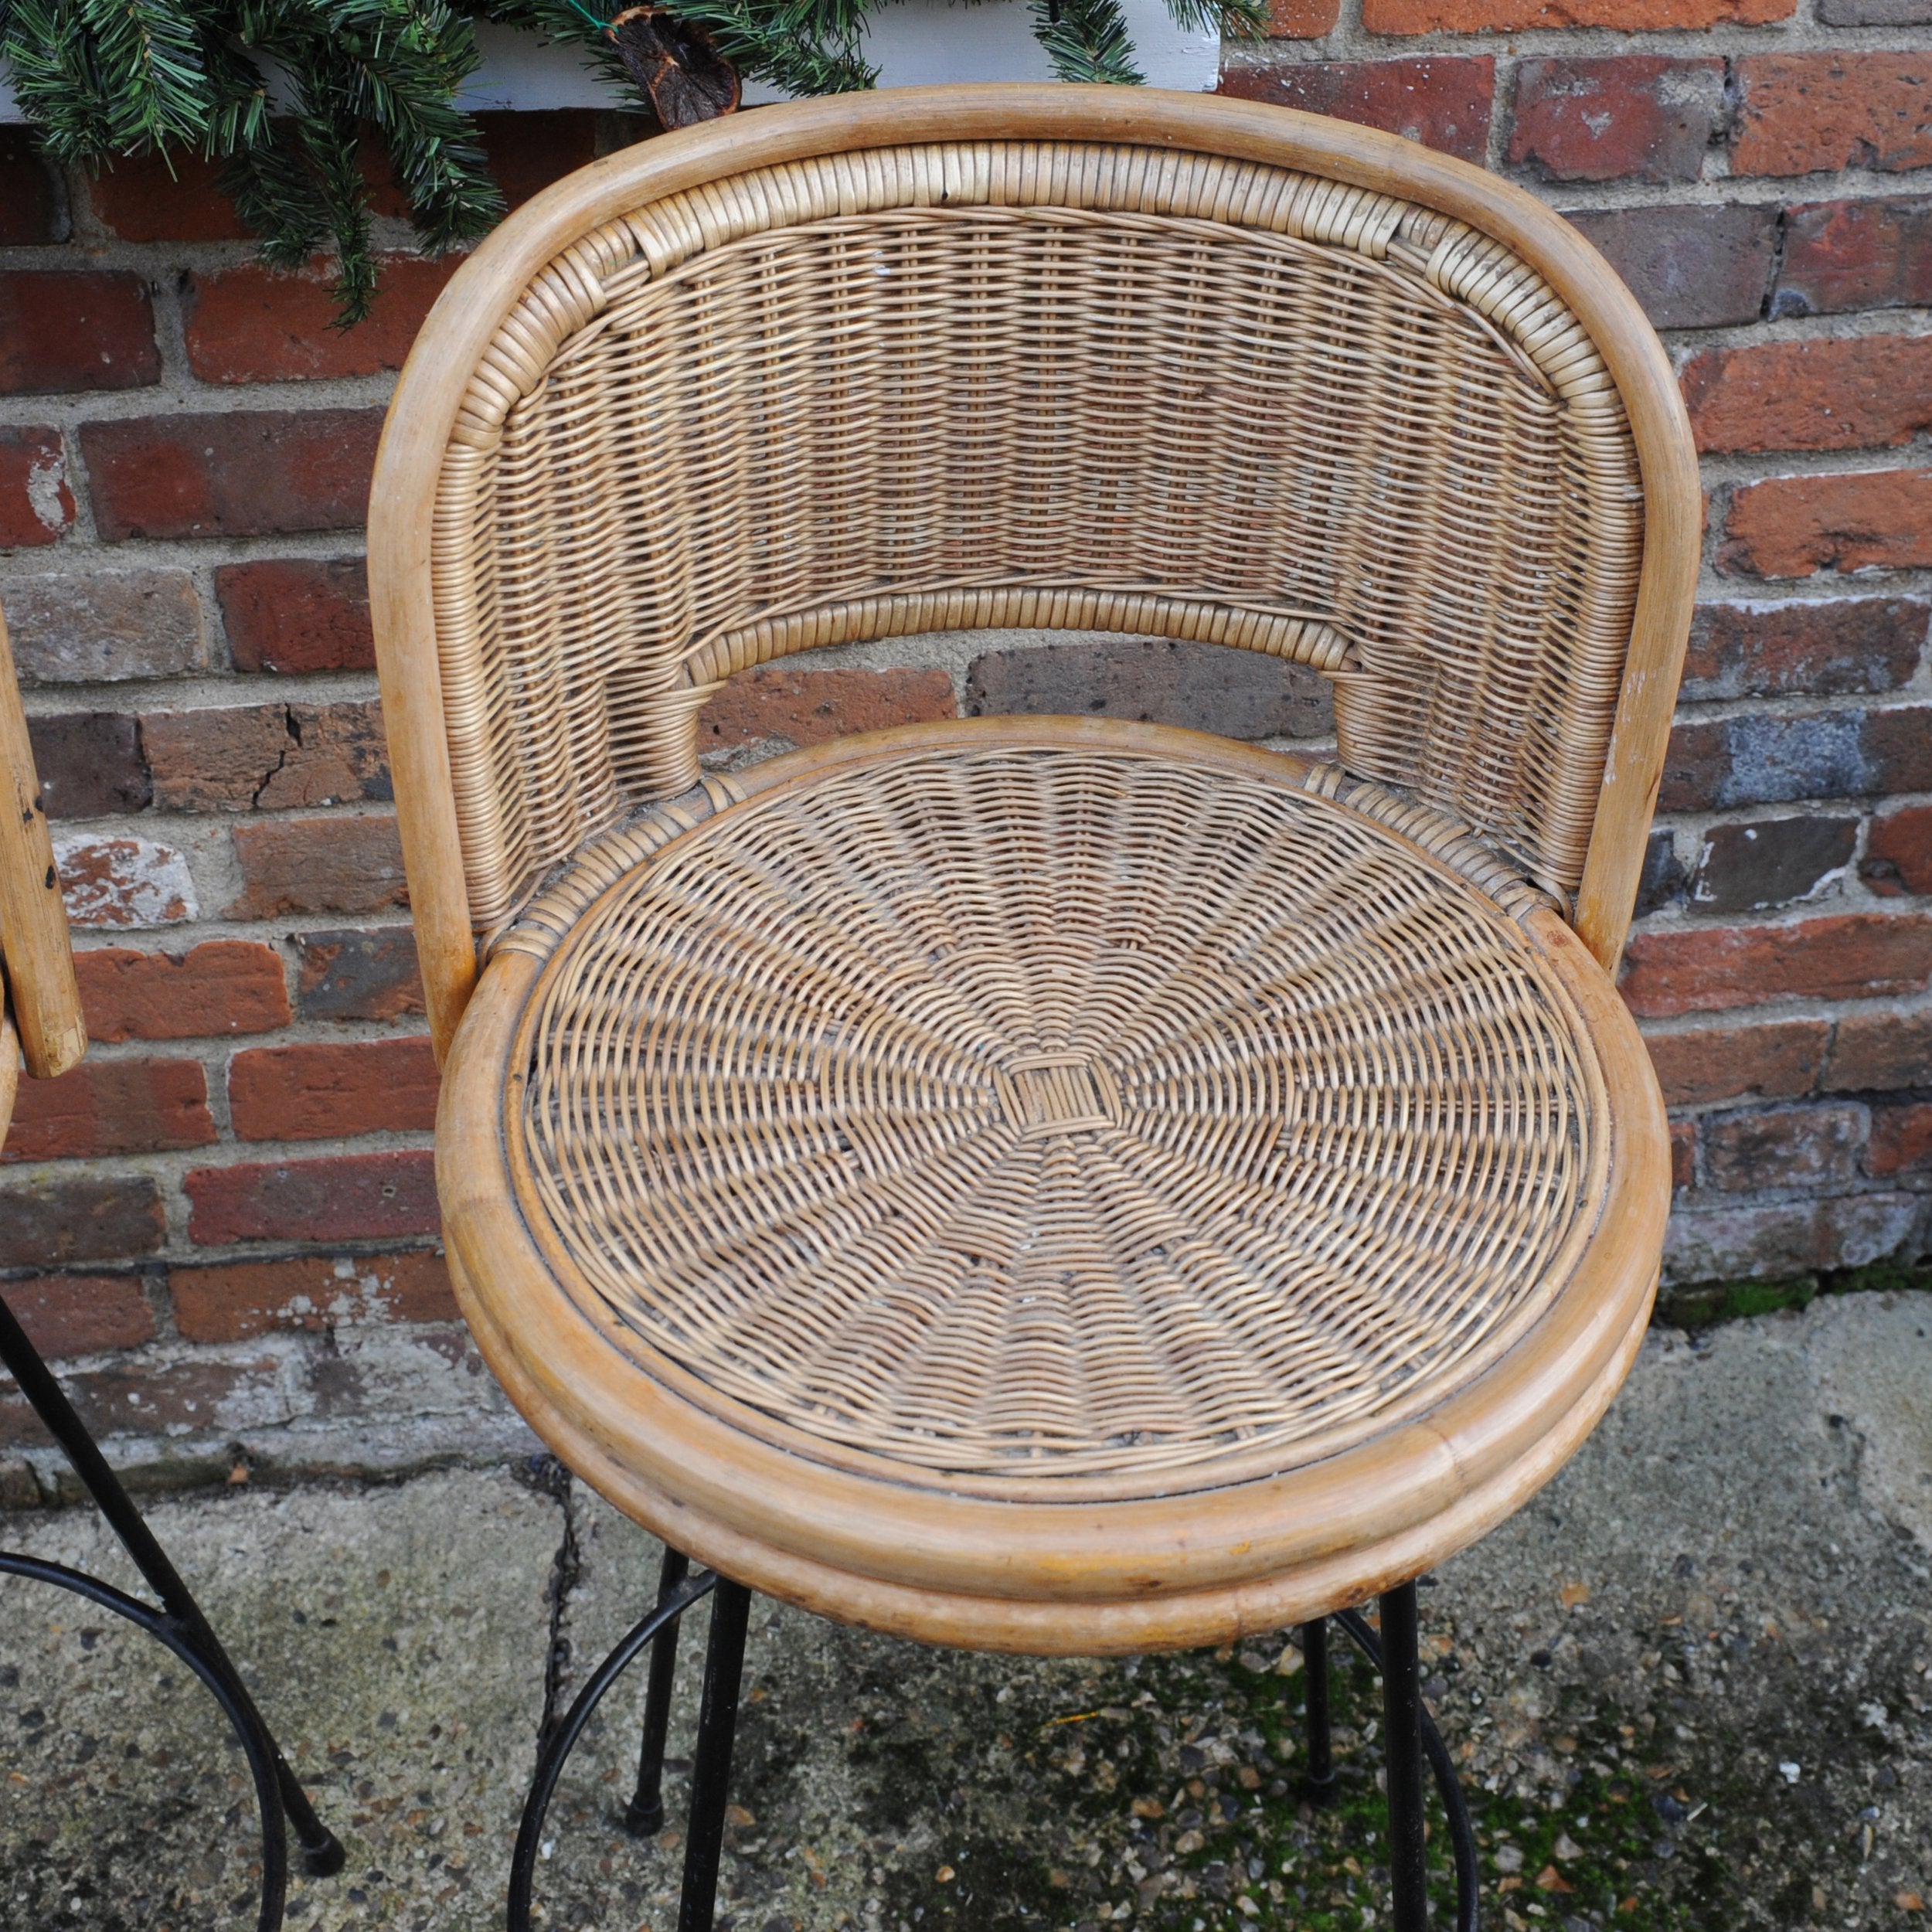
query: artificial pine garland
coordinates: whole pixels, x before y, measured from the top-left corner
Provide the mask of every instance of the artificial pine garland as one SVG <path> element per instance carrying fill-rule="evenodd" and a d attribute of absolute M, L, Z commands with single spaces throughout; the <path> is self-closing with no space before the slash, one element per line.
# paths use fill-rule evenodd
<path fill-rule="evenodd" d="M 20 107 L 55 157 L 97 170 L 121 157 L 195 152 L 219 163 L 221 182 L 273 264 L 294 267 L 328 244 L 335 250 L 339 318 L 345 326 L 366 317 L 376 288 L 361 145 L 372 136 L 382 145 L 425 251 L 436 253 L 481 236 L 504 212 L 472 119 L 455 105 L 455 93 L 478 64 L 471 20 L 501 22 L 591 52 L 612 86 L 614 106 L 643 112 L 691 94 L 645 87 L 641 63 L 609 31 L 625 0 L 0 0 L 0 44 Z M 699 33 L 656 36 L 668 48 L 700 44 L 743 74 L 803 96 L 867 88 L 877 79 L 860 51 L 864 20 L 883 0 L 675 0 L 670 11 Z M 1063 80 L 1131 83 L 1141 81 L 1119 0 L 1028 0 L 1036 36 Z M 1266 0 L 1165 0 L 1182 26 L 1243 35 L 1259 30 Z M 282 108 L 271 113 L 270 77 L 278 69 Z"/>

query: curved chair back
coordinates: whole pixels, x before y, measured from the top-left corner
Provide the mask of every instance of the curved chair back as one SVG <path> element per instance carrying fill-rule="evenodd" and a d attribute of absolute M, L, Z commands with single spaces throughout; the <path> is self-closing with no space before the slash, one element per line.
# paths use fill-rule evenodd
<path fill-rule="evenodd" d="M 84 1056 L 87 1040 L 69 939 L 69 930 L 3 614 L 0 614 L 0 1142 L 4 1142 L 22 1058 L 30 1075 L 49 1078 L 67 1070 Z"/>
<path fill-rule="evenodd" d="M 1633 300 L 1573 230 L 1509 185 L 1393 136 L 1226 99 L 1051 87 L 910 91 L 766 110 L 641 145 L 573 175 L 514 216 L 454 279 L 423 331 L 393 402 L 373 492 L 371 566 L 384 689 L 434 1030 L 446 1042 L 476 967 L 473 936 L 498 931 L 551 867 L 640 804 L 696 784 L 697 713 L 734 671 L 801 649 L 915 631 L 1015 626 L 1105 630 L 1213 641 L 1300 661 L 1333 680 L 1342 761 L 1464 822 L 1570 913 L 1600 961 L 1613 964 L 1627 927 L 1688 621 L 1699 524 L 1694 456 L 1668 364 Z"/>

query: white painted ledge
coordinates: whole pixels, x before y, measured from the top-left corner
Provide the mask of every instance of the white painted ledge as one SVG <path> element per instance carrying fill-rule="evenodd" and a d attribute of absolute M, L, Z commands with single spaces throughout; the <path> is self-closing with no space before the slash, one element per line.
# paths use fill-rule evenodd
<path fill-rule="evenodd" d="M 952 82 L 1051 80 L 1053 73 L 1031 30 L 1031 16 L 1021 0 L 898 0 L 874 15 L 864 40 L 866 56 L 879 68 L 882 86 L 899 87 Z M 622 104 L 584 56 L 514 29 L 480 22 L 475 29 L 482 63 L 458 98 L 471 111 L 611 108 Z M 1209 91 L 1218 83 L 1219 36 L 1185 30 L 1174 22 L 1161 0 L 1123 0 L 1139 65 L 1151 85 L 1186 91 Z M 0 122 L 22 121 L 4 66 L 0 64 Z M 782 97 L 777 90 L 755 86 L 747 89 L 747 101 L 767 101 Z"/>

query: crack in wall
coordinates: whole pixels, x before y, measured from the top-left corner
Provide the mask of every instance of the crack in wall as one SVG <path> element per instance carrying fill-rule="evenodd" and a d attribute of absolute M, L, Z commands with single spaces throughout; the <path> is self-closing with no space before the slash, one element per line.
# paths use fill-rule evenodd
<path fill-rule="evenodd" d="M 264 774 L 250 796 L 250 808 L 262 809 L 264 796 L 287 765 L 292 750 L 301 749 L 303 742 L 301 721 L 298 713 L 293 706 L 282 706 L 284 728 L 287 742 L 282 746 L 275 762 Z"/>

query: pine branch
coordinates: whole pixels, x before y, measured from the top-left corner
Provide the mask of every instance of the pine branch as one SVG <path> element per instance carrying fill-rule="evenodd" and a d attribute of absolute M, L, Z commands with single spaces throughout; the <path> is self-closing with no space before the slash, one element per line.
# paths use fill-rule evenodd
<path fill-rule="evenodd" d="M 1119 0 L 1029 0 L 1029 10 L 1035 18 L 1035 36 L 1047 53 L 1057 76 L 1066 81 L 1132 85 L 1145 84 L 1145 77 L 1134 64 L 1133 48 Z"/>
<path fill-rule="evenodd" d="M 376 287 L 362 141 L 379 134 L 424 250 L 437 253 L 481 234 L 503 212 L 473 121 L 456 101 L 478 61 L 471 21 L 478 16 L 510 23 L 585 52 L 626 106 L 648 113 L 649 105 L 604 29 L 628 0 L 0 0 L 0 48 L 26 116 L 56 158 L 97 168 L 124 156 L 196 151 L 219 163 L 221 182 L 274 265 L 298 267 L 333 242 L 342 321 L 366 315 Z M 869 89 L 879 77 L 862 53 L 865 22 L 885 0 L 670 0 L 680 17 L 707 32 L 720 53 L 746 75 L 798 96 Z M 1036 35 L 1063 78 L 1133 84 L 1141 81 L 1118 0 L 1029 0 Z M 1240 35 L 1259 29 L 1266 0 L 1166 0 L 1182 25 Z M 263 62 L 279 66 L 294 97 L 293 115 L 274 112 Z"/>
<path fill-rule="evenodd" d="M 97 163 L 114 151 L 107 133 L 112 111 L 111 90 L 92 59 L 92 44 L 77 9 L 59 0 L 15 0 L 5 11 L 0 54 L 9 64 L 16 99 L 56 158 L 64 162 Z"/>
<path fill-rule="evenodd" d="M 682 0 L 675 12 L 712 34 L 719 53 L 749 77 L 766 80 L 793 94 L 808 96 L 866 90 L 876 84 L 877 74 L 859 53 L 859 26 L 876 0 Z M 552 41 L 587 51 L 639 114 L 653 111 L 601 28 L 631 0 L 488 0 L 487 18 L 543 33 Z"/>
<path fill-rule="evenodd" d="M 454 106 L 454 96 L 478 63 L 472 29 L 439 0 L 327 0 L 328 37 L 340 86 L 340 113 L 345 124 L 366 118 L 382 131 L 395 177 L 409 199 L 419 238 L 427 250 L 437 253 L 485 233 L 504 213 L 502 197 L 492 180 L 472 120 Z"/>
<path fill-rule="evenodd" d="M 185 145 L 200 142 L 207 130 L 206 77 L 202 57 L 201 35 L 196 22 L 169 0 L 80 0 L 80 24 L 92 41 L 92 56 L 102 74 L 111 77 L 103 131 L 108 143 L 118 153 L 138 154 L 172 140 Z"/>
<path fill-rule="evenodd" d="M 860 29 L 869 7 L 864 0 L 819 0 L 819 4 L 760 5 L 758 0 L 682 0 L 677 12 L 712 32 L 721 53 L 747 73 L 798 95 L 821 95 L 867 90 L 876 85 L 878 71 L 865 61 L 860 51 Z"/>
<path fill-rule="evenodd" d="M 1225 38 L 1243 40 L 1263 37 L 1268 22 L 1266 0 L 1165 0 L 1167 11 L 1179 26 L 1199 32 L 1218 32 Z"/>

